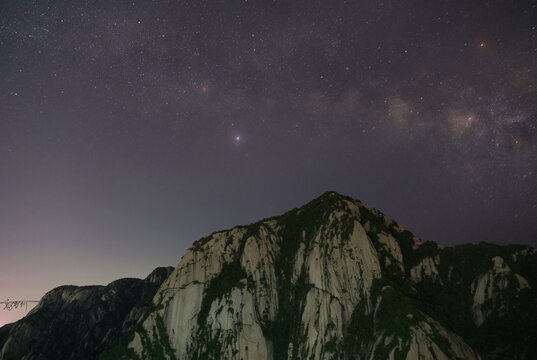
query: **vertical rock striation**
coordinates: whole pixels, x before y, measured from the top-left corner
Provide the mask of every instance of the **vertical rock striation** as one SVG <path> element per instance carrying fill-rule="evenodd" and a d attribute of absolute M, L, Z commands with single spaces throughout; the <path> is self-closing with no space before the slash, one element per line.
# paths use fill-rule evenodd
<path fill-rule="evenodd" d="M 3 358 L 44 358 L 40 352 L 70 349 L 57 358 L 94 358 L 100 353 L 99 359 L 179 359 L 183 360 L 228 359 L 232 360 L 261 359 L 319 359 L 536 359 L 537 352 L 537 251 L 531 247 L 516 245 L 502 246 L 484 243 L 444 248 L 432 242 L 422 241 L 380 212 L 360 202 L 333 192 L 328 192 L 304 206 L 256 223 L 214 233 L 194 243 L 173 271 L 150 277 L 160 287 L 149 292 L 152 300 L 145 302 L 130 301 L 126 308 L 110 306 L 129 298 L 131 284 L 119 282 L 102 289 L 67 287 L 54 290 L 45 297 L 35 312 L 9 329 L 0 329 Z M 76 334 L 76 340 L 65 348 L 65 342 L 33 325 L 32 321 L 54 318 L 53 313 L 84 308 L 79 317 L 61 317 L 63 326 Z"/>
<path fill-rule="evenodd" d="M 433 243 L 423 242 L 381 213 L 358 201 L 330 192 L 298 209 L 254 224 L 215 233 L 195 243 L 154 297 L 154 310 L 138 323 L 138 329 L 129 340 L 128 348 L 139 358 L 146 358 L 155 352 L 166 358 L 189 359 L 361 359 L 397 358 L 480 359 L 480 343 L 470 336 L 466 339 L 455 332 L 467 326 L 467 321 L 451 321 L 442 305 L 447 299 L 439 300 L 432 295 L 439 288 L 446 292 L 458 291 L 452 280 L 458 274 L 452 256 L 459 248 L 442 248 Z M 481 306 L 494 296 L 489 292 L 484 299 L 479 292 L 477 305 L 471 303 L 471 298 L 478 287 L 480 276 L 495 276 L 507 270 L 498 270 L 498 260 L 493 260 L 489 269 L 484 265 L 482 273 L 475 269 L 465 277 L 466 287 L 459 305 L 460 317 L 470 319 L 476 314 L 475 306 Z M 535 305 L 535 294 L 531 291 L 531 281 L 516 273 L 518 291 L 527 292 Z M 497 284 L 500 291 L 507 289 L 505 282 Z M 482 323 L 472 323 L 477 331 Z"/>

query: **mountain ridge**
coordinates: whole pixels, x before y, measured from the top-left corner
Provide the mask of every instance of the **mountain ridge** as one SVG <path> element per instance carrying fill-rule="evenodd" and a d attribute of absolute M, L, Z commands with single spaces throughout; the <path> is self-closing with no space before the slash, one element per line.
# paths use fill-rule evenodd
<path fill-rule="evenodd" d="M 5 329 L 7 334 L 0 338 L 0 359 L 87 359 L 96 358 L 98 354 L 111 345 L 143 312 L 161 283 L 174 268 L 157 267 L 144 279 L 124 278 L 113 281 L 107 285 L 89 285 L 85 286 L 65 285 L 53 289 L 46 293 L 37 305 L 22 319 L 14 323 L 5 325 L 0 330 Z"/>
<path fill-rule="evenodd" d="M 144 339 L 142 334 L 135 335 L 130 348 L 140 351 L 139 355 L 143 356 L 143 349 L 145 345 L 139 346 L 142 341 L 146 344 L 159 343 L 161 338 L 166 344 L 167 353 L 174 349 L 179 350 L 178 358 L 231 358 L 236 354 L 240 357 L 247 355 L 247 347 L 242 349 L 232 346 L 229 351 L 229 342 L 241 342 L 241 332 L 228 327 L 226 331 L 234 336 L 230 338 L 222 337 L 214 338 L 213 334 L 223 330 L 212 321 L 219 316 L 223 304 L 218 305 L 218 297 L 213 294 L 211 283 L 214 271 L 216 281 L 228 280 L 230 284 L 226 291 L 241 288 L 241 280 L 245 289 L 249 287 L 248 292 L 256 292 L 255 287 L 264 287 L 263 281 L 268 280 L 261 277 L 249 279 L 249 275 L 253 274 L 247 263 L 255 251 L 247 251 L 248 239 L 259 235 L 266 241 L 274 243 L 267 248 L 260 248 L 266 256 L 271 256 L 274 264 L 262 264 L 266 268 L 276 265 L 268 279 L 272 282 L 269 293 L 278 293 L 278 298 L 273 296 L 269 301 L 261 293 L 253 296 L 270 304 L 264 304 L 251 300 L 247 300 L 249 306 L 256 309 L 248 316 L 258 322 L 257 331 L 268 339 L 262 347 L 262 353 L 256 353 L 257 358 L 297 358 L 306 357 L 321 358 L 326 355 L 325 347 L 346 359 L 352 355 L 353 350 L 344 355 L 343 341 L 319 340 L 323 346 L 313 344 L 307 349 L 302 348 L 296 349 L 296 343 L 289 339 L 300 335 L 300 330 L 291 324 L 305 319 L 293 319 L 293 313 L 300 313 L 308 300 L 302 298 L 296 303 L 286 300 L 299 298 L 314 288 L 324 290 L 321 286 L 310 286 L 311 277 L 323 284 L 314 266 L 307 282 L 301 282 L 301 273 L 291 265 L 295 260 L 303 261 L 303 253 L 319 229 L 329 222 L 328 231 L 324 233 L 326 239 L 336 236 L 339 240 L 346 238 L 353 230 L 350 225 L 357 225 L 355 220 L 359 219 L 360 225 L 356 228 L 365 243 L 361 250 L 369 251 L 373 248 L 378 255 L 378 269 L 374 262 L 367 265 L 368 271 L 360 274 L 358 288 L 363 279 L 368 284 L 359 291 L 368 292 L 374 279 L 382 273 L 386 281 L 396 284 L 395 296 L 401 299 L 410 299 L 412 303 L 427 304 L 430 295 L 415 297 L 417 287 L 426 293 L 427 287 L 423 284 L 434 280 L 438 274 L 439 252 L 447 249 L 432 242 L 424 242 L 419 239 L 380 212 L 360 202 L 333 192 L 328 192 L 302 207 L 291 210 L 280 216 L 271 217 L 249 225 L 213 233 L 194 244 L 176 269 L 177 277 L 174 281 L 185 289 L 198 287 L 197 294 L 192 296 L 199 301 L 200 307 L 194 311 L 197 318 L 207 316 L 212 328 L 207 329 L 207 322 L 187 323 L 181 322 L 181 318 L 170 316 L 168 312 L 169 303 L 175 301 L 175 296 L 169 297 L 163 294 L 174 287 L 166 288 L 167 280 L 161 289 L 162 299 L 155 299 L 161 308 L 154 313 L 155 319 L 149 320 L 144 331 L 148 336 Z M 186 326 L 204 340 L 190 339 L 176 335 L 166 336 L 167 332 L 151 333 L 151 321 L 162 323 L 165 329 L 175 332 L 175 325 Z M 227 268 L 223 265 L 236 263 L 241 260 L 239 268 L 247 269 L 241 276 L 246 279 L 228 279 L 226 274 Z M 471 358 L 480 357 L 465 344 L 450 354 L 456 357 Z M 330 221 L 330 216 L 339 211 L 344 204 L 355 206 L 345 216 L 333 217 Z M 378 345 L 373 343 L 361 348 L 370 348 L 371 352 L 362 354 L 359 358 L 378 355 Z M 213 259 L 204 264 L 201 268 L 189 265 L 200 261 L 198 252 Z M 392 356 L 405 351 L 399 344 L 396 350 L 393 345 L 388 353 Z M 371 298 L 362 305 L 366 313 L 370 313 L 372 308 Z M 435 350 L 426 352 L 423 356 L 440 356 L 440 346 Z M 350 308 L 359 305 L 358 296 L 354 293 L 354 299 L 345 307 Z M 461 328 L 468 325 L 465 321 L 462 325 L 456 323 L 448 323 L 448 327 Z M 506 248 L 493 245 L 487 245 L 493 253 Z M 191 270 L 199 275 L 195 280 L 187 281 Z M 426 309 L 439 307 L 435 303 L 429 306 L 411 306 Z M 369 261 L 376 258 L 376 254 L 358 259 Z M 343 329 L 338 329 L 340 337 L 349 339 L 349 334 L 343 335 Z M 279 236 L 286 241 L 275 242 L 271 236 Z M 474 305 L 476 314 L 481 310 L 481 302 Z M 281 305 L 283 315 L 278 320 L 278 305 Z M 292 279 L 293 291 L 288 290 L 288 279 Z M 531 249 L 523 246 L 510 246 L 510 249 Z M 410 330 L 410 323 L 402 319 L 402 324 Z M 213 246 L 217 246 L 220 251 L 215 257 Z M 447 253 L 457 252 L 456 248 L 448 248 Z M 212 271 L 203 271 L 204 267 L 213 267 Z M 420 336 L 430 330 L 421 329 Z M 272 225 L 279 226 L 280 235 L 276 229 Z M 467 306 L 466 302 L 462 301 L 462 307 Z M 231 252 L 225 250 L 229 247 L 233 248 Z M 449 318 L 444 314 L 440 314 L 442 318 Z M 230 296 L 222 291 L 222 296 Z M 420 346 L 415 342 L 414 349 Z M 223 323 L 230 320 L 220 319 Z M 463 286 L 472 287 L 471 283 Z M 361 319 L 363 324 L 368 319 Z M 236 317 L 233 321 L 240 323 Z M 475 245 L 479 248 L 486 245 Z M 368 240 L 372 246 L 368 248 Z M 242 274 L 239 270 L 234 274 Z M 536 255 L 533 249 L 531 255 Z M 336 297 L 342 297 L 339 292 Z"/>
<path fill-rule="evenodd" d="M 537 358 L 536 342 L 537 338 L 537 250 L 527 245 L 499 245 L 484 243 L 445 247 L 429 241 L 423 241 L 379 211 L 357 200 L 331 192 L 327 192 L 305 205 L 251 224 L 218 231 L 193 243 L 174 270 L 162 281 L 151 302 L 124 330 L 119 338 L 100 354 L 101 359 L 141 358 L 186 359 L 351 359 L 398 358 L 523 359 Z"/>

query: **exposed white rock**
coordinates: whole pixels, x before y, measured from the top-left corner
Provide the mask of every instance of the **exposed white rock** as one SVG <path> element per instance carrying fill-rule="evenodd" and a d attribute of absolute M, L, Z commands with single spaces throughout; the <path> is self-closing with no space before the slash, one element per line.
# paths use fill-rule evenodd
<path fill-rule="evenodd" d="M 473 300 L 472 311 L 474 322 L 477 326 L 482 325 L 486 319 L 494 310 L 494 303 L 502 291 L 506 289 L 509 281 L 508 276 L 510 274 L 511 270 L 502 257 L 496 256 L 491 259 L 493 266 L 489 271 L 479 276 L 471 285 L 471 290 L 473 293 Z M 486 311 L 483 306 L 487 300 L 491 302 L 493 306 L 489 306 Z"/>
<path fill-rule="evenodd" d="M 225 358 L 232 359 L 257 359 L 261 360 L 272 359 L 271 347 L 264 337 L 262 331 L 260 324 L 256 315 L 254 300 L 251 294 L 243 289 L 234 288 L 231 293 L 218 301 L 213 302 L 207 318 L 210 320 L 209 326 L 214 338 L 218 339 L 224 348 L 222 353 L 226 354 Z"/>
<path fill-rule="evenodd" d="M 376 354 L 375 353 L 378 348 L 382 343 L 386 343 L 385 339 L 383 338 L 382 333 L 377 335 L 375 339 L 369 352 L 369 355 L 368 360 L 374 360 L 378 358 L 378 355 Z M 380 305 L 380 300 L 379 303 Z"/>
<path fill-rule="evenodd" d="M 306 283 L 312 286 L 307 294 L 301 319 L 301 326 L 307 339 L 306 343 L 296 344 L 298 353 L 311 355 L 313 359 L 321 359 L 327 342 L 342 342 L 344 328 L 348 326 L 353 310 L 363 297 L 367 300 L 374 279 L 380 277 L 381 270 L 376 251 L 361 224 L 355 219 L 349 239 L 341 239 L 341 233 L 332 231 L 349 212 L 358 215 L 359 211 L 355 203 L 347 202 L 348 212 L 339 211 L 330 214 L 328 223 L 323 225 L 312 240 L 301 242 L 295 255 L 292 281 L 296 282 L 301 274 L 305 274 Z M 253 288 L 234 289 L 227 297 L 212 302 L 207 322 L 212 334 L 232 334 L 233 340 L 219 339 L 223 345 L 222 352 L 236 355 L 240 358 L 260 359 L 271 358 L 271 345 L 264 339 L 261 329 L 262 322 L 275 319 L 278 312 L 278 287 L 274 264 L 280 250 L 279 245 L 283 240 L 278 237 L 277 226 L 272 220 L 260 225 L 257 232 L 245 240 L 240 261 L 242 267 L 253 282 Z M 205 289 L 210 280 L 220 272 L 224 263 L 231 262 L 245 233 L 241 228 L 230 231 L 213 234 L 210 239 L 188 251 L 176 269 L 162 285 L 154 300 L 155 305 L 162 305 L 161 309 L 155 312 L 156 316 L 149 316 L 143 325 L 153 342 L 159 335 L 150 330 L 155 328 L 157 315 L 163 318 L 171 346 L 175 351 L 178 359 L 190 358 L 189 350 L 195 347 L 195 335 L 198 330 L 198 317 Z M 139 353 L 142 342 L 136 339 L 129 345 Z"/>
<path fill-rule="evenodd" d="M 278 238 L 276 235 L 275 223 L 268 223 L 260 227 L 259 232 L 256 236 L 252 236 L 247 239 L 241 259 L 241 265 L 245 269 L 246 273 L 250 275 L 257 286 L 255 286 L 253 295 L 256 300 L 256 309 L 258 313 L 270 320 L 274 320 L 278 311 L 278 293 L 272 289 L 277 289 L 277 279 L 274 267 L 275 260 L 279 252 Z M 300 246 L 297 256 L 300 260 L 300 250 L 304 246 Z"/>
<path fill-rule="evenodd" d="M 191 338 L 197 328 L 197 314 L 199 313 L 203 297 L 203 292 L 207 283 L 221 271 L 223 264 L 232 260 L 232 256 L 238 245 L 245 231 L 243 228 L 236 228 L 230 231 L 219 232 L 212 235 L 200 249 L 195 246 L 189 250 L 181 260 L 178 266 L 161 286 L 153 301 L 157 307 L 161 304 L 163 308 L 152 314 L 144 321 L 143 326 L 150 335 L 155 335 L 148 340 L 154 342 L 158 341 L 158 335 L 154 334 L 152 329 L 156 328 L 156 314 L 163 318 L 170 344 L 176 351 L 176 355 L 179 359 L 188 358 L 187 348 L 191 343 Z M 143 349 L 138 348 L 142 342 L 137 343 L 133 342 L 128 345 L 140 353 Z"/>
<path fill-rule="evenodd" d="M 499 256 L 492 257 L 492 261 L 494 265 L 493 270 L 496 274 L 502 274 L 510 272 L 510 270 L 509 266 L 505 263 L 503 258 Z"/>
<path fill-rule="evenodd" d="M 516 277 L 518 281 L 519 286 L 519 290 L 527 288 L 531 288 L 531 287 L 528 282 L 527 279 L 522 276 L 518 274 L 515 274 Z"/>
<path fill-rule="evenodd" d="M 140 335 L 137 333 L 135 333 L 134 338 L 130 344 L 129 343 L 128 348 L 133 349 L 136 354 L 138 357 L 142 358 L 143 354 L 143 347 Z"/>
<path fill-rule="evenodd" d="M 406 358 L 407 360 L 422 359 L 428 359 L 449 360 L 451 357 L 443 352 L 433 338 L 440 338 L 449 343 L 449 349 L 454 357 L 458 359 L 480 359 L 479 355 L 474 352 L 460 337 L 448 331 L 436 321 L 426 315 L 426 321 L 421 321 L 418 325 L 411 327 L 411 333 L 410 346 Z"/>
<path fill-rule="evenodd" d="M 344 329 L 348 326 L 352 312 L 364 295 L 368 302 L 368 296 L 373 280 L 379 277 L 381 272 L 377 254 L 364 229 L 358 221 L 354 221 L 353 231 L 349 239 L 344 243 L 339 234 L 327 239 L 327 231 L 321 231 L 306 249 L 301 246 L 297 254 L 294 273 L 298 274 L 303 264 L 309 281 L 314 287 L 307 293 L 305 306 L 302 316 L 302 324 L 303 334 L 307 340 L 306 344 L 300 344 L 298 354 L 307 354 L 306 358 L 320 359 L 327 342 L 341 342 Z M 355 204 L 347 204 L 353 213 L 359 213 Z M 330 219 L 336 222 L 339 214 Z M 325 230 L 329 229 L 334 224 L 327 224 Z M 304 260 L 299 258 L 304 255 Z"/>
<path fill-rule="evenodd" d="M 425 279 L 428 278 L 438 281 L 442 284 L 436 264 L 440 263 L 437 256 L 434 260 L 430 257 L 424 257 L 419 264 L 411 268 L 410 273 L 412 281 L 416 283 L 420 282 Z"/>
<path fill-rule="evenodd" d="M 382 232 L 378 234 L 378 240 L 393 258 L 396 262 L 396 265 L 400 268 L 403 273 L 404 269 L 403 256 L 400 247 L 398 243 L 393 237 Z M 386 260 L 388 262 L 391 260 L 387 257 Z M 386 264 L 389 265 L 390 263 Z"/>
<path fill-rule="evenodd" d="M 202 302 L 203 296 L 204 285 L 200 283 L 191 283 L 172 297 L 170 297 L 170 301 L 166 307 L 164 317 L 164 323 L 170 337 L 170 344 L 176 351 L 177 358 L 182 358 L 187 356 L 186 350 L 193 330 L 197 328 L 197 314 L 199 313 Z"/>
<path fill-rule="evenodd" d="M 303 335 L 306 342 L 302 347 L 299 353 L 306 354 L 305 358 L 321 359 L 322 357 L 324 346 L 333 339 L 340 340 L 343 336 L 344 321 L 343 317 L 345 314 L 344 308 L 340 302 L 329 294 L 317 288 L 312 288 L 308 293 L 306 299 L 306 304 L 301 319 L 304 330 Z"/>
<path fill-rule="evenodd" d="M 440 323 L 429 316 L 425 315 L 426 322 L 435 333 L 441 338 L 445 339 L 449 344 L 449 348 L 452 353 L 453 357 L 463 359 L 480 359 L 480 356 L 472 349 L 467 345 L 461 337 L 448 330 L 440 324 Z M 425 322 L 421 322 L 419 326 L 423 329 L 429 329 L 424 326 Z M 425 331 L 429 334 L 432 334 L 427 330 Z"/>
<path fill-rule="evenodd" d="M 162 353 L 159 358 L 183 360 L 217 358 L 236 360 L 302 358 L 312 360 L 327 360 L 335 358 L 394 359 L 403 356 L 407 359 L 479 359 L 479 355 L 458 336 L 427 315 L 419 312 L 420 304 L 413 295 L 427 288 L 409 284 L 398 238 L 408 241 L 409 233 L 400 234 L 404 229 L 378 211 L 360 203 L 328 193 L 328 203 L 313 202 L 313 207 L 294 210 L 280 218 L 274 218 L 251 225 L 218 232 L 195 243 L 160 287 L 153 299 L 153 307 L 148 313 L 142 306 L 134 319 L 140 319 L 128 347 L 140 358 L 151 358 L 155 351 Z M 502 293 L 517 284 L 519 290 L 530 288 L 528 280 L 519 274 L 514 274 L 501 256 L 490 258 L 490 269 L 474 277 L 472 284 L 464 272 L 464 286 L 473 301 L 471 314 L 476 325 L 482 325 L 493 312 L 501 315 L 506 303 Z M 429 278 L 447 286 L 459 281 L 460 273 L 456 263 L 447 255 L 441 268 L 439 255 L 424 258 L 407 272 L 415 284 Z M 86 290 L 67 287 L 38 305 L 37 310 L 47 301 L 86 304 L 90 295 Z M 399 267 L 401 272 L 383 274 L 375 245 L 385 260 Z M 529 254 L 531 250 L 525 249 L 511 255 L 514 262 Z M 412 237 L 412 249 L 418 249 L 423 243 L 417 237 Z M 20 328 L 27 338 L 33 338 L 32 327 Z M 0 353 L 1 359 L 13 341 L 9 337 Z M 114 295 L 104 294 L 99 299 L 108 302 Z"/>
<path fill-rule="evenodd" d="M 352 234 L 343 247 L 339 246 L 340 241 L 338 237 L 331 239 L 326 239 L 322 230 L 311 243 L 305 259 L 305 269 L 308 276 L 308 282 L 317 288 L 323 290 L 339 299 L 350 312 L 361 299 L 361 294 L 367 295 L 374 279 L 380 276 L 380 266 L 375 249 L 359 222 L 355 220 Z M 299 260 L 295 264 L 300 264 Z"/>
<path fill-rule="evenodd" d="M 533 248 L 526 248 L 519 251 L 517 251 L 511 254 L 511 258 L 514 262 L 518 262 L 519 258 L 524 257 L 530 255 L 536 254 L 537 253 L 537 249 Z"/>
<path fill-rule="evenodd" d="M 137 333 L 129 346 L 139 354 L 143 354 L 144 335 L 152 343 L 162 342 L 164 336 L 178 359 L 190 359 L 202 353 L 210 340 L 212 349 L 227 359 L 274 359 L 273 345 L 262 331 L 267 324 L 277 320 L 282 311 L 280 301 L 281 281 L 286 281 L 292 286 L 305 286 L 305 294 L 296 315 L 300 323 L 295 325 L 301 340 L 287 344 L 288 357 L 298 354 L 300 358 L 316 360 L 330 359 L 344 342 L 344 335 L 351 322 L 351 317 L 358 304 L 363 304 L 366 315 L 378 312 L 381 301 L 371 304 L 371 289 L 374 281 L 382 276 L 378 254 L 366 232 L 359 220 L 361 205 L 345 200 L 345 209 L 338 209 L 328 214 L 327 219 L 313 231 L 292 233 L 299 239 L 282 239 L 278 221 L 268 220 L 248 229 L 243 227 L 216 233 L 190 249 L 167 280 L 163 283 L 153 301 L 157 309 L 147 317 L 142 325 L 147 335 Z M 431 318 L 413 327 L 410 342 L 404 344 L 401 338 L 379 334 L 366 346 L 365 356 L 374 360 L 376 347 L 395 344 L 397 349 L 410 348 L 409 358 L 415 357 L 444 359 L 448 358 L 433 340 L 434 334 L 441 333 L 444 338 L 450 339 L 450 355 L 456 355 L 466 359 L 478 359 L 463 341 L 443 328 Z M 237 286 L 211 300 L 204 319 L 199 319 L 207 289 L 212 280 L 221 272 L 224 265 L 238 260 L 247 277 Z M 439 280 L 437 265 L 439 260 L 427 257 L 411 270 L 412 280 L 417 282 L 427 277 Z M 394 237 L 382 232 L 377 238 L 404 272 L 403 258 L 400 246 Z M 282 268 L 275 268 L 285 246 L 284 241 L 294 241 L 292 258 L 285 257 L 288 275 L 282 275 Z M 163 321 L 166 335 L 157 331 L 159 318 Z M 394 358 L 396 349 L 392 347 L 389 357 Z M 414 246 L 420 246 L 420 240 L 414 237 Z"/>
<path fill-rule="evenodd" d="M 479 360 L 480 356 L 457 335 L 449 331 L 438 322 L 429 316 L 420 312 L 418 317 L 422 320 L 412 321 L 415 317 L 414 314 L 408 313 L 405 317 L 410 320 L 409 334 L 392 333 L 384 328 L 376 329 L 369 342 L 361 345 L 359 358 L 364 358 L 369 360 L 382 359 L 394 359 L 398 354 L 398 358 L 402 353 L 408 360 L 421 359 L 458 359 Z M 377 298 L 373 314 L 376 324 L 378 313 L 383 296 L 382 295 Z M 383 287 L 381 294 L 392 287 L 388 285 Z"/>
<path fill-rule="evenodd" d="M 413 239 L 414 244 L 413 245 L 413 250 L 415 250 L 419 248 L 423 243 L 423 241 L 417 237 L 414 236 Z"/>

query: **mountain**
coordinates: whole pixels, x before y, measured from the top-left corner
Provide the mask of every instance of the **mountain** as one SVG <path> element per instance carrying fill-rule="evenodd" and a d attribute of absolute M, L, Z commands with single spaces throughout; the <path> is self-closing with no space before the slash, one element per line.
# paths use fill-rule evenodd
<path fill-rule="evenodd" d="M 44 296 L 36 307 L 25 317 L 17 322 L 0 328 L 0 359 L 93 359 L 117 340 L 126 331 L 131 328 L 150 305 L 152 299 L 160 285 L 172 271 L 173 267 L 155 269 L 145 280 L 130 278 L 117 280 L 106 286 L 63 286 L 53 289 Z"/>
<path fill-rule="evenodd" d="M 93 358 L 99 353 L 99 359 L 426 359 L 537 359 L 537 251 L 529 246 L 515 245 L 502 246 L 484 243 L 447 247 L 419 239 L 380 212 L 358 201 L 331 191 L 299 208 L 253 224 L 216 232 L 194 243 L 175 268 L 160 285 L 149 304 L 118 320 L 107 322 L 107 331 L 117 335 L 112 338 L 103 337 L 104 331 L 94 332 L 94 327 L 81 328 L 76 317 L 64 317 L 62 324 L 70 332 L 76 331 L 76 356 L 66 352 L 53 358 Z M 48 296 L 65 290 L 55 289 L 45 297 L 34 311 L 11 328 L 1 354 L 20 354 L 12 344 L 46 344 L 32 353 L 35 359 L 40 350 L 62 348 L 65 339 L 41 328 L 33 327 L 34 332 L 22 329 L 39 313 L 40 319 L 52 319 L 57 316 L 56 308 L 65 308 L 73 296 Z M 87 314 L 97 312 L 97 300 L 88 302 Z"/>

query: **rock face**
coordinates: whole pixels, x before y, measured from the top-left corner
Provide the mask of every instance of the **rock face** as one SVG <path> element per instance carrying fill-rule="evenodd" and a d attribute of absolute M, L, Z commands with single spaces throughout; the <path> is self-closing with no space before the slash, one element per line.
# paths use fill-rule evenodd
<path fill-rule="evenodd" d="M 272 359 L 290 356 L 301 358 L 320 358 L 327 354 L 326 348 L 337 351 L 336 343 L 341 342 L 345 331 L 349 325 L 354 308 L 363 300 L 369 312 L 371 305 L 368 301 L 373 282 L 381 276 L 381 269 L 375 249 L 359 222 L 358 206 L 348 203 L 349 208 L 336 211 L 325 211 L 324 206 L 340 198 L 327 196 L 311 206 L 294 211 L 280 219 L 268 220 L 254 225 L 217 233 L 195 244 L 157 293 L 155 304 L 158 308 L 141 324 L 144 330 L 136 334 L 146 336 L 146 341 L 130 343 L 130 347 L 142 358 L 149 356 L 142 345 L 156 340 L 167 342 L 178 358 L 204 359 L 221 355 L 230 358 Z M 157 332 L 159 322 L 163 324 L 165 332 Z"/>
<path fill-rule="evenodd" d="M 40 302 L 27 316 L 16 323 L 0 328 L 0 334 L 5 333 L 0 339 L 0 359 L 92 359 L 113 343 L 138 320 L 142 313 L 145 312 L 160 284 L 166 279 L 174 268 L 156 268 L 145 280 L 135 279 L 123 279 L 115 281 L 106 286 L 62 286 L 47 293 Z"/>
<path fill-rule="evenodd" d="M 431 242 L 423 242 L 379 212 L 358 201 L 330 192 L 299 209 L 253 224 L 215 233 L 194 243 L 153 299 L 154 308 L 139 321 L 132 332 L 111 352 L 103 354 L 103 358 L 118 358 L 223 359 L 494 359 L 535 358 L 536 325 L 535 263 L 537 259 L 534 249 L 522 246 L 503 247 L 487 244 L 442 248 Z M 509 321 L 524 321 L 524 327 L 518 330 L 518 335 L 502 340 L 503 326 Z M 518 265 L 509 268 L 508 262 Z"/>
<path fill-rule="evenodd" d="M 217 232 L 194 243 L 155 293 L 149 306 L 135 308 L 123 316 L 113 341 L 92 342 L 84 340 L 85 347 L 76 349 L 77 358 L 94 357 L 99 352 L 102 359 L 372 359 L 536 359 L 537 354 L 537 252 L 531 247 L 518 245 L 502 246 L 484 243 L 443 248 L 432 242 L 423 242 L 378 211 L 356 200 L 329 192 L 302 207 L 257 223 Z M 10 332 L 3 349 L 14 349 L 9 343 L 21 344 L 31 336 L 40 341 L 43 337 L 39 332 L 21 331 L 18 323 Z M 46 301 L 62 304 L 81 295 L 65 291 Z M 84 338 L 109 339 L 101 332 L 99 337 L 87 329 Z M 46 346 L 53 349 L 58 343 L 50 340 Z M 75 329 L 79 324 L 69 323 Z"/>

